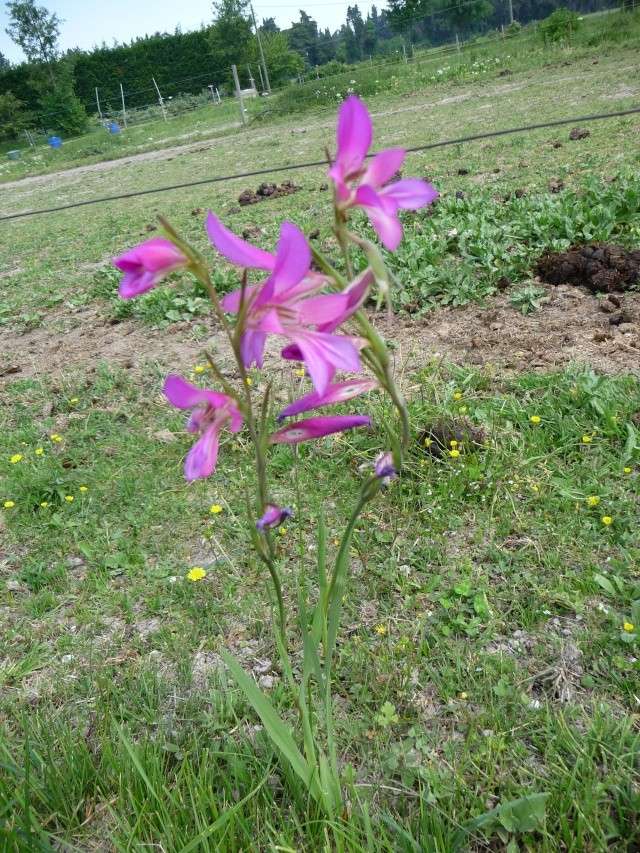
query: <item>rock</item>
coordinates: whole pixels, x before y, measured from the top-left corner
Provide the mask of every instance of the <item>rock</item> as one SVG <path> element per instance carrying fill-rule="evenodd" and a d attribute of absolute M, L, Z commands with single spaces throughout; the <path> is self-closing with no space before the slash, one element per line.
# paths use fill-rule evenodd
<path fill-rule="evenodd" d="M 9 579 L 6 583 L 7 590 L 14 592 L 18 592 L 23 590 L 22 584 L 18 581 L 14 579 Z"/>

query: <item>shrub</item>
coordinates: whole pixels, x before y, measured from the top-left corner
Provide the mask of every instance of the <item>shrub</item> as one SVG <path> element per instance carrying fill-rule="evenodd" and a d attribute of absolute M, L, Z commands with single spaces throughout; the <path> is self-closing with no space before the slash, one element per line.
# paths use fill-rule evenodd
<path fill-rule="evenodd" d="M 540 22 L 539 29 L 545 43 L 553 43 L 563 41 L 568 41 L 571 37 L 579 28 L 581 19 L 578 14 L 564 7 L 560 7 L 553 12 L 549 17 Z"/>
<path fill-rule="evenodd" d="M 12 92 L 8 92 L 4 94 L 0 94 L 0 140 L 10 140 L 16 138 L 21 131 L 31 125 L 31 116 L 26 110 L 23 102 L 14 96 Z"/>

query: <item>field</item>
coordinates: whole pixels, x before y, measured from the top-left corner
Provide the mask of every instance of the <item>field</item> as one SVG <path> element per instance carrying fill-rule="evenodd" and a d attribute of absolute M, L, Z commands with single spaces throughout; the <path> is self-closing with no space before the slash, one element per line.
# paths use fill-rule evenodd
<path fill-rule="evenodd" d="M 0 223 L 0 419 L 0 848 L 9 851 L 272 851 L 635 850 L 640 844 L 639 710 L 640 294 L 625 292 L 619 321 L 610 324 L 611 302 L 580 287 L 544 285 L 534 275 L 541 254 L 593 240 L 640 248 L 640 115 L 584 123 L 570 139 L 571 125 L 412 153 L 403 173 L 428 177 L 442 193 L 432 212 L 406 215 L 404 247 L 388 260 L 399 282 L 393 316 L 371 307 L 370 318 L 392 347 L 397 377 L 409 399 L 413 441 L 404 475 L 370 505 L 354 536 L 335 676 L 337 734 L 348 802 L 343 818 L 324 818 L 280 762 L 257 718 L 226 670 L 219 652 L 231 648 L 285 716 L 291 703 L 274 647 L 264 573 L 251 554 L 243 514 L 245 485 L 252 477 L 251 448 L 244 432 L 225 440 L 216 477 L 187 486 L 181 461 L 189 446 L 182 417 L 167 406 L 159 390 L 168 370 L 200 380 L 205 345 L 231 375 L 220 330 L 208 314 L 205 295 L 184 276 L 134 302 L 119 302 L 110 258 L 155 232 L 160 212 L 213 262 L 202 223 L 210 207 L 236 232 L 272 248 L 282 218 L 294 220 L 330 258 L 338 253 L 328 222 L 331 200 L 323 167 L 198 186 Z M 602 23 L 609 37 L 553 49 L 481 46 L 461 73 L 409 65 L 378 93 L 366 92 L 376 131 L 375 147 L 415 146 L 514 126 L 638 107 L 640 18 L 628 15 L 624 27 Z M 333 140 L 336 110 L 321 102 L 298 112 L 273 109 L 262 121 L 179 150 L 149 144 L 119 160 L 77 149 L 57 172 L 50 161 L 2 178 L 0 216 L 126 192 L 320 159 Z M 289 603 L 299 588 L 298 559 L 313 573 L 314 517 L 323 506 L 333 554 L 342 521 L 380 444 L 375 431 L 359 431 L 272 453 L 271 466 L 276 495 L 296 513 L 277 536 Z M 297 397 L 309 380 L 281 369 L 270 351 L 263 371 L 250 374 L 257 393 L 273 380 L 278 401 Z M 293 193 L 240 207 L 237 196 L 264 181 L 294 181 Z M 463 447 L 458 459 L 424 445 L 444 422 Z M 237 285 L 232 270 L 219 263 L 213 279 L 221 293 Z M 375 394 L 367 407 L 377 425 L 390 414 Z M 184 579 L 194 565 L 208 573 L 199 584 Z M 179 134 L 195 131 L 185 118 Z"/>

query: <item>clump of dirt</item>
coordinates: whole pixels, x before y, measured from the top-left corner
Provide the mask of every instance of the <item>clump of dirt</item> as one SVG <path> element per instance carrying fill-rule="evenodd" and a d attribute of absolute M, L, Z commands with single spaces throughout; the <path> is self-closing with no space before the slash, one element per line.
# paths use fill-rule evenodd
<path fill-rule="evenodd" d="M 640 250 L 630 251 L 613 244 L 596 243 L 580 246 L 573 246 L 567 252 L 547 253 L 540 258 L 536 266 L 536 271 L 542 280 L 552 285 L 569 284 L 584 286 L 593 293 L 621 291 L 629 289 L 640 280 Z"/>
<path fill-rule="evenodd" d="M 586 138 L 590 136 L 590 132 L 587 128 L 576 127 L 571 130 L 569 134 L 569 140 L 574 141 L 580 140 Z"/>
<path fill-rule="evenodd" d="M 277 198 L 290 195 L 300 190 L 302 187 L 296 186 L 292 181 L 288 180 L 279 185 L 272 183 L 264 183 L 260 184 L 256 191 L 246 189 L 238 196 L 238 203 L 242 206 L 252 205 L 271 198 Z"/>
<path fill-rule="evenodd" d="M 446 454 L 453 448 L 461 450 L 472 445 L 483 446 L 486 437 L 483 430 L 475 426 L 466 418 L 441 420 L 425 427 L 418 438 L 418 445 L 421 450 L 438 459 Z"/>

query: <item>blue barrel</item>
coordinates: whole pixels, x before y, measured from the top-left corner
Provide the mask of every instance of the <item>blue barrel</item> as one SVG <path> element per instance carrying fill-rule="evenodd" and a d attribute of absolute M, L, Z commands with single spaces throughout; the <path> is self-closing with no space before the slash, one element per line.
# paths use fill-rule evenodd
<path fill-rule="evenodd" d="M 11 150 L 7 152 L 7 157 L 11 160 L 19 160 L 21 156 L 21 151 L 19 150 Z"/>
<path fill-rule="evenodd" d="M 111 134 L 119 134 L 121 129 L 119 124 L 115 121 L 111 121 L 107 126 L 108 132 Z"/>
<path fill-rule="evenodd" d="M 62 139 L 58 136 L 50 136 L 47 141 L 51 148 L 57 149 L 62 146 Z"/>

